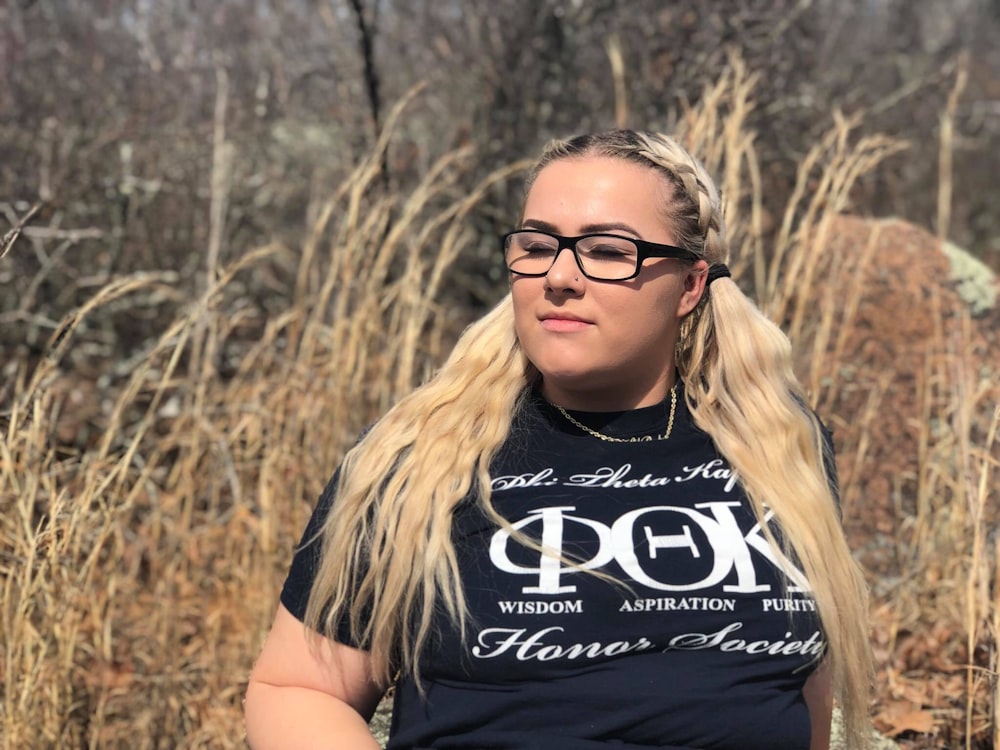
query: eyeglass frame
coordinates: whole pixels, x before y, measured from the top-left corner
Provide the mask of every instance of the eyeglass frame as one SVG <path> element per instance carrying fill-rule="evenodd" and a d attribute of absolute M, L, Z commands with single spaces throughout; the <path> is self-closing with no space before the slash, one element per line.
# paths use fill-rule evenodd
<path fill-rule="evenodd" d="M 699 260 L 700 256 L 689 250 L 676 246 L 652 242 L 633 237 L 604 232 L 592 233 L 576 236 L 564 236 L 540 229 L 524 228 L 505 233 L 500 239 L 506 268 L 511 273 L 530 278 L 539 278 L 548 275 L 564 248 L 571 250 L 578 268 L 585 277 L 594 281 L 625 281 L 637 278 L 643 267 L 643 263 L 646 259 L 655 257 L 694 261 Z M 635 270 L 630 276 L 612 279 L 595 277 L 587 273 L 580 258 L 577 248 L 579 242 L 590 237 L 606 237 L 628 241 L 635 245 L 637 250 Z M 506 261 L 508 243 L 513 236 L 528 233 L 539 234 L 557 240 L 558 244 L 549 267 L 542 273 L 529 273 L 512 269 Z"/>

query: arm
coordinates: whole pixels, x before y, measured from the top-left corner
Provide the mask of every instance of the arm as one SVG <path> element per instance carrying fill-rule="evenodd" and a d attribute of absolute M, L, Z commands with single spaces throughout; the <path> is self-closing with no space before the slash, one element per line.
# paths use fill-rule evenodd
<path fill-rule="evenodd" d="M 809 711 L 811 728 L 810 750 L 830 750 L 833 699 L 831 677 L 828 666 L 824 661 L 806 680 L 802 692 Z"/>
<path fill-rule="evenodd" d="M 247 742 L 253 750 L 268 750 L 275 748 L 302 750 L 377 750 L 379 746 L 369 731 L 367 723 L 376 708 L 383 691 L 372 682 L 368 653 L 324 638 L 319 653 L 311 649 L 305 626 L 282 605 L 279 609 L 260 656 L 250 676 L 244 705 Z"/>

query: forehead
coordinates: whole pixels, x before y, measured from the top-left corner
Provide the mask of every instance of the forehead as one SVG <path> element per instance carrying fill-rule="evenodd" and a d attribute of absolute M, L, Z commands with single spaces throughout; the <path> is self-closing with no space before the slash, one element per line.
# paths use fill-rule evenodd
<path fill-rule="evenodd" d="M 604 156 L 580 156 L 555 160 L 539 171 L 527 194 L 524 207 L 524 221 L 535 219 L 557 225 L 565 232 L 574 231 L 580 226 L 615 222 L 629 225 L 644 236 L 652 232 L 661 233 L 665 228 L 670 189 L 668 181 L 653 168 L 619 158 Z"/>

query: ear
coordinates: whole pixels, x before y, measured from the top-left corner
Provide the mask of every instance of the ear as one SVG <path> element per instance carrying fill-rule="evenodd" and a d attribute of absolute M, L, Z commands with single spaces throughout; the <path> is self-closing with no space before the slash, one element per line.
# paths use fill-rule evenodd
<path fill-rule="evenodd" d="M 684 318 L 696 308 L 705 292 L 709 264 L 704 260 L 698 260 L 692 264 L 683 278 L 683 290 L 678 303 L 677 315 L 679 319 Z"/>

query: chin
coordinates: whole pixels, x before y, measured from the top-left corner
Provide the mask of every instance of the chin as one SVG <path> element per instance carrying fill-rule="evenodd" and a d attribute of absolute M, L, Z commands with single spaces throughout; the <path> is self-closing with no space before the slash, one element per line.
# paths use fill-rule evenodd
<path fill-rule="evenodd" d="M 571 390 L 592 390 L 604 387 L 606 379 L 602 377 L 602 373 L 589 369 L 565 367 L 561 368 L 538 368 L 542 376 L 542 381 L 559 388 Z"/>

